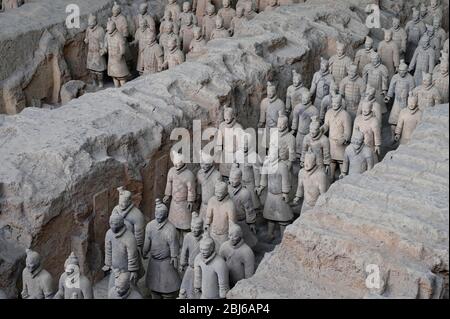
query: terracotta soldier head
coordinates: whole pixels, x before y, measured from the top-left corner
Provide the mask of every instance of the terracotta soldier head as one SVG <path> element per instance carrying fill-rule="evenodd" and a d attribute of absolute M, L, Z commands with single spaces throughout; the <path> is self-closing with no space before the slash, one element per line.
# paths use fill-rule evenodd
<path fill-rule="evenodd" d="M 355 64 L 351 64 L 348 69 L 348 75 L 350 79 L 355 80 L 358 76 L 358 69 L 356 65 Z"/>
<path fill-rule="evenodd" d="M 277 95 L 276 89 L 277 91 L 277 89 L 275 84 L 271 82 L 267 82 L 267 95 L 269 99 L 274 99 Z"/>
<path fill-rule="evenodd" d="M 328 60 L 321 57 L 320 64 L 320 70 L 323 74 L 324 73 L 328 72 L 329 68 L 329 62 Z"/>
<path fill-rule="evenodd" d="M 293 70 L 292 73 L 293 83 L 294 87 L 298 87 L 302 86 L 303 83 L 301 74 L 299 73 L 295 70 Z"/>
<path fill-rule="evenodd" d="M 145 3 L 142 3 L 139 7 L 139 12 L 141 15 L 145 15 L 147 13 L 148 9 L 148 5 L 145 1 Z"/>
<path fill-rule="evenodd" d="M 430 3 L 431 8 L 436 9 L 439 7 L 440 3 L 440 1 L 438 0 L 431 0 Z"/>
<path fill-rule="evenodd" d="M 385 29 L 384 32 L 384 41 L 389 42 L 392 40 L 393 34 L 392 30 L 390 29 Z"/>
<path fill-rule="evenodd" d="M 112 8 L 112 14 L 114 17 L 118 17 L 116 16 L 120 15 L 121 11 L 121 6 L 115 2 L 114 3 L 114 4 Z"/>
<path fill-rule="evenodd" d="M 366 117 L 370 117 L 372 113 L 373 102 L 369 101 L 363 101 L 361 111 L 363 116 Z"/>
<path fill-rule="evenodd" d="M 432 78 L 432 74 L 428 73 L 423 73 L 423 83 L 422 83 L 425 88 L 428 88 L 432 86 L 433 84 Z"/>
<path fill-rule="evenodd" d="M 215 251 L 215 244 L 214 240 L 210 237 L 208 232 L 205 232 L 200 242 L 200 243 L 199 247 L 201 256 L 205 259 L 208 259 Z"/>
<path fill-rule="evenodd" d="M 206 11 L 209 16 L 211 16 L 215 14 L 215 7 L 212 3 L 208 3 L 207 8 L 206 6 Z"/>
<path fill-rule="evenodd" d="M 239 225 L 235 224 L 234 224 L 230 227 L 229 234 L 229 240 L 232 246 L 237 246 L 242 241 L 243 237 L 243 233 L 242 229 Z"/>
<path fill-rule="evenodd" d="M 433 18 L 433 27 L 435 31 L 440 29 L 441 27 L 442 22 L 442 18 L 440 16 L 436 15 Z"/>
<path fill-rule="evenodd" d="M 233 165 L 230 171 L 229 182 L 230 185 L 234 188 L 239 187 L 237 186 L 241 185 L 242 177 L 242 172 L 238 165 L 239 164 L 233 164 Z"/>
<path fill-rule="evenodd" d="M 193 30 L 193 35 L 195 40 L 201 40 L 202 38 L 203 37 L 201 28 L 197 27 L 196 26 Z"/>
<path fill-rule="evenodd" d="M 172 22 L 168 20 L 166 24 L 165 22 L 165 33 L 169 34 L 173 33 L 174 27 L 173 22 Z"/>
<path fill-rule="evenodd" d="M 396 16 L 394 16 L 392 20 L 392 25 L 394 30 L 398 30 L 400 27 L 400 19 Z"/>
<path fill-rule="evenodd" d="M 345 45 L 343 43 L 339 42 L 337 42 L 336 47 L 336 52 L 338 57 L 343 57 L 345 54 Z"/>
<path fill-rule="evenodd" d="M 32 273 L 38 269 L 41 265 L 41 259 L 40 254 L 30 249 L 26 249 L 26 259 L 25 261 L 26 267 L 30 273 Z"/>
<path fill-rule="evenodd" d="M 305 105 L 310 105 L 312 102 L 311 93 L 309 91 L 305 91 L 304 93 L 303 91 L 302 98 L 302 104 Z"/>
<path fill-rule="evenodd" d="M 289 119 L 286 115 L 285 112 L 281 111 L 280 110 L 277 123 L 277 127 L 279 132 L 285 132 L 287 129 L 288 131 L 289 123 Z"/>
<path fill-rule="evenodd" d="M 186 0 L 183 4 L 183 12 L 186 13 L 191 11 L 191 3 L 187 1 Z"/>
<path fill-rule="evenodd" d="M 321 133 L 321 127 L 319 119 L 317 116 L 313 116 L 312 118 L 311 116 L 311 122 L 309 128 L 310 133 L 313 138 L 314 138 L 318 137 Z"/>
<path fill-rule="evenodd" d="M 339 94 L 338 94 L 332 97 L 332 109 L 336 111 L 340 110 L 342 107 L 342 96 Z"/>
<path fill-rule="evenodd" d="M 144 31 L 145 30 L 148 28 L 148 21 L 145 19 L 140 19 L 139 22 L 139 28 Z"/>
<path fill-rule="evenodd" d="M 222 3 L 224 8 L 229 8 L 230 6 L 230 0 L 223 0 Z"/>
<path fill-rule="evenodd" d="M 213 169 L 213 163 L 214 159 L 213 158 L 209 153 L 203 152 L 201 154 L 201 159 L 200 166 L 201 168 L 204 172 L 208 172 L 212 167 Z"/>
<path fill-rule="evenodd" d="M 172 161 L 174 166 L 177 170 L 181 170 L 185 165 L 183 158 L 183 155 L 177 152 L 172 152 Z"/>
<path fill-rule="evenodd" d="M 373 46 L 373 39 L 371 37 L 367 36 L 366 36 L 365 43 L 365 47 L 366 51 L 368 51 L 372 50 Z"/>
<path fill-rule="evenodd" d="M 155 213 L 155 218 L 157 222 L 161 224 L 162 223 L 167 219 L 168 215 L 168 209 L 166 205 L 158 198 L 157 200 L 156 198 Z"/>
<path fill-rule="evenodd" d="M 74 284 L 78 279 L 80 275 L 80 271 L 78 258 L 77 258 L 73 252 L 72 252 L 66 261 L 64 266 L 67 279 L 69 279 L 71 284 Z"/>
<path fill-rule="evenodd" d="M 226 124 L 232 124 L 235 120 L 235 114 L 233 108 L 229 107 L 225 107 L 224 110 L 224 120 Z"/>
<path fill-rule="evenodd" d="M 418 109 L 418 99 L 416 95 L 411 91 L 409 94 L 408 99 L 408 108 L 412 111 Z"/>
<path fill-rule="evenodd" d="M 91 29 L 95 27 L 97 24 L 97 20 L 96 16 L 91 14 L 92 15 L 89 15 L 88 21 L 88 25 Z"/>
<path fill-rule="evenodd" d="M 131 288 L 130 272 L 124 271 L 118 271 L 114 273 L 115 279 L 114 284 L 114 288 L 118 296 L 122 297 L 127 295 L 129 292 Z"/>
<path fill-rule="evenodd" d="M 374 51 L 373 53 L 372 51 L 371 57 L 372 65 L 376 67 L 380 65 L 381 63 L 381 58 L 379 54 L 379 53 Z"/>
<path fill-rule="evenodd" d="M 433 38 L 435 34 L 435 29 L 433 25 L 426 25 L 426 31 L 427 29 L 426 34 L 431 38 Z"/>
<path fill-rule="evenodd" d="M 193 212 L 192 214 L 191 227 L 192 235 L 193 233 L 194 237 L 198 237 L 202 235 L 203 231 L 203 220 L 200 216 L 198 212 Z"/>
<path fill-rule="evenodd" d="M 355 130 L 352 135 L 351 144 L 355 151 L 358 152 L 362 147 L 364 143 L 364 137 L 363 133 L 358 130 Z"/>
<path fill-rule="evenodd" d="M 128 208 L 132 203 L 132 196 L 131 192 L 126 190 L 122 187 L 120 187 L 118 188 L 119 196 L 119 205 L 120 209 L 124 210 Z"/>
<path fill-rule="evenodd" d="M 106 28 L 108 33 L 111 34 L 113 34 L 116 30 L 116 23 L 110 19 L 109 19 L 107 23 L 107 28 Z"/>
<path fill-rule="evenodd" d="M 426 3 L 421 3 L 420 8 L 420 17 L 423 18 L 428 14 L 428 9 L 426 5 L 424 4 Z"/>
<path fill-rule="evenodd" d="M 219 181 L 221 182 L 217 182 L 215 186 L 215 194 L 216 198 L 220 201 L 224 200 L 227 197 L 228 193 L 227 185 L 225 182 Z"/>
<path fill-rule="evenodd" d="M 413 7 L 412 20 L 417 23 L 418 22 L 420 21 L 420 14 L 418 10 L 416 9 L 418 8 Z"/>
<path fill-rule="evenodd" d="M 310 150 L 306 153 L 305 158 L 304 165 L 304 169 L 308 172 L 313 170 L 316 166 L 316 157 L 315 153 Z"/>
<path fill-rule="evenodd" d="M 405 62 L 404 60 L 401 60 L 399 65 L 399 69 L 398 71 L 399 75 L 403 78 L 408 74 L 408 66 Z"/>
<path fill-rule="evenodd" d="M 440 68 L 441 74 L 446 75 L 448 74 L 449 70 L 449 64 L 448 60 L 443 60 L 445 61 L 441 62 Z"/>
<path fill-rule="evenodd" d="M 111 214 L 109 221 L 110 228 L 112 232 L 116 234 L 120 232 L 125 227 L 124 218 L 119 214 Z"/>
<path fill-rule="evenodd" d="M 217 15 L 215 23 L 216 25 L 216 29 L 223 29 L 223 18 L 219 15 Z"/>

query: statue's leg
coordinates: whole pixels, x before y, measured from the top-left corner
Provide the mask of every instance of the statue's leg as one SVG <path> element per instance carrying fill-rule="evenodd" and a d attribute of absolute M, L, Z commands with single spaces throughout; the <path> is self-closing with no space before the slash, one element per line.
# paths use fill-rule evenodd
<path fill-rule="evenodd" d="M 120 87 L 124 85 L 126 85 L 124 84 L 128 81 L 125 79 L 121 80 L 120 81 Z"/>
<path fill-rule="evenodd" d="M 336 163 L 337 165 L 336 161 L 332 160 L 330 164 L 330 182 L 333 183 L 335 179 L 336 167 Z"/>
<path fill-rule="evenodd" d="M 391 132 L 392 142 L 395 143 L 394 136 L 395 138 L 395 133 L 396 125 L 391 124 Z"/>
<path fill-rule="evenodd" d="M 93 71 L 90 72 L 92 80 L 92 84 L 94 87 L 97 86 L 96 77 L 97 72 Z"/>
<path fill-rule="evenodd" d="M 103 77 L 103 72 L 98 72 L 97 75 L 98 82 L 98 86 L 99 88 L 103 88 L 104 84 Z"/>
<path fill-rule="evenodd" d="M 289 224 L 290 223 L 282 222 L 278 224 L 280 225 L 280 236 L 282 239 L 286 228 Z"/>
<path fill-rule="evenodd" d="M 274 233 L 275 226 L 275 222 L 268 220 L 268 234 L 269 240 L 273 240 L 275 238 Z"/>
<path fill-rule="evenodd" d="M 114 85 L 116 88 L 120 87 L 120 82 L 117 78 L 113 78 Z"/>

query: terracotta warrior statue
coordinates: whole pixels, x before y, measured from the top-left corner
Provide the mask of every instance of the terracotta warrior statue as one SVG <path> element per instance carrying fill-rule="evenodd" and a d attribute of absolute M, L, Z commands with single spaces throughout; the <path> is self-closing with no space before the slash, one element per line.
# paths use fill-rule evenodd
<path fill-rule="evenodd" d="M 172 24 L 172 31 L 175 35 L 179 35 L 180 27 L 179 20 L 174 20 L 172 16 L 172 12 L 167 10 L 166 10 L 162 19 L 161 18 L 160 28 L 159 26 L 160 32 L 161 34 L 169 32 L 167 31 L 168 27 L 167 24 L 170 23 Z"/>
<path fill-rule="evenodd" d="M 332 56 L 329 61 L 330 69 L 332 75 L 335 83 L 338 87 L 343 78 L 347 76 L 348 71 L 348 67 L 352 64 L 352 60 L 346 54 L 346 49 L 344 43 L 337 42 L 336 47 L 336 55 Z"/>
<path fill-rule="evenodd" d="M 422 83 L 424 73 L 432 73 L 434 69 L 435 65 L 435 53 L 433 49 L 430 44 L 430 39 L 428 35 L 424 35 L 420 40 L 420 44 L 415 51 L 413 57 L 409 66 L 409 72 L 414 71 L 414 76 L 417 87 Z"/>
<path fill-rule="evenodd" d="M 180 49 L 178 44 L 176 40 L 172 38 L 169 38 L 167 44 L 167 48 L 168 52 L 166 56 L 166 59 L 163 64 L 163 69 L 171 69 L 178 65 L 182 64 L 185 60 L 185 56 L 181 50 Z"/>
<path fill-rule="evenodd" d="M 114 274 L 114 285 L 109 289 L 108 294 L 108 299 L 143 299 L 142 295 L 137 290 L 134 285 L 132 285 L 130 280 L 131 276 L 130 272 L 124 271 L 119 271 Z"/>
<path fill-rule="evenodd" d="M 250 3 L 252 2 L 248 1 L 244 4 L 244 14 L 248 20 L 251 20 L 257 16 L 257 13 L 255 7 Z"/>
<path fill-rule="evenodd" d="M 261 204 L 259 198 L 256 193 L 256 189 L 260 183 L 260 179 L 261 163 L 260 159 L 258 155 L 254 150 L 250 150 L 249 145 L 250 141 L 244 139 L 244 143 L 240 145 L 240 148 L 236 154 L 240 168 L 242 172 L 242 185 L 248 189 L 252 197 L 253 205 L 254 209 L 257 210 L 260 208 Z M 292 142 L 295 148 L 295 137 L 292 136 Z M 286 121 L 286 130 L 289 131 L 287 121 Z M 295 160 L 295 151 L 293 154 Z"/>
<path fill-rule="evenodd" d="M 165 8 L 165 11 L 170 11 L 173 21 L 179 21 L 179 15 L 181 14 L 181 10 L 180 6 L 177 1 L 178 0 L 168 0 L 168 3 Z"/>
<path fill-rule="evenodd" d="M 216 17 L 215 24 L 216 27 L 215 28 L 211 33 L 211 40 L 215 39 L 226 38 L 230 37 L 230 34 L 228 30 L 224 28 L 223 22 L 223 18 L 221 16 L 217 15 Z"/>
<path fill-rule="evenodd" d="M 378 52 L 373 52 L 371 56 L 372 60 L 371 64 L 366 65 L 364 69 L 363 78 L 366 85 L 373 87 L 376 91 L 375 97 L 377 101 L 380 105 L 382 109 L 382 114 L 387 113 L 387 108 L 384 99 L 386 95 L 388 90 L 389 80 L 389 72 L 386 66 L 382 64 L 381 58 Z"/>
<path fill-rule="evenodd" d="M 223 19 L 223 25 L 225 29 L 230 29 L 232 19 L 236 16 L 236 10 L 231 7 L 231 1 L 229 0 L 222 0 L 223 7 L 218 11 L 218 16 L 221 16 Z"/>
<path fill-rule="evenodd" d="M 373 44 L 373 40 L 371 37 L 367 36 L 365 42 L 365 47 L 357 51 L 355 57 L 354 63 L 357 65 L 359 74 L 362 76 L 363 75 L 365 66 L 371 63 L 371 55 L 374 51 Z"/>
<path fill-rule="evenodd" d="M 203 36 L 201 27 L 194 27 L 193 32 L 193 39 L 190 44 L 189 49 L 189 56 L 194 55 L 192 54 L 197 54 L 205 52 L 206 48 L 206 41 Z"/>
<path fill-rule="evenodd" d="M 441 103 L 446 104 L 444 103 L 449 103 L 449 64 L 448 60 L 444 60 L 440 65 L 439 74 L 438 72 L 434 78 L 434 85 L 438 90 L 440 94 L 441 99 Z"/>
<path fill-rule="evenodd" d="M 284 150 L 276 147 L 270 147 L 268 155 L 265 160 L 261 172 L 260 186 L 256 190 L 259 197 L 267 186 L 267 196 L 264 207 L 263 216 L 268 221 L 268 232 L 269 240 L 273 240 L 275 237 L 274 232 L 276 224 L 279 224 L 281 236 L 283 234 L 286 227 L 293 219 L 293 211 L 289 204 L 289 194 L 291 190 L 291 178 L 289 169 L 285 161 L 279 160 L 287 155 L 280 152 Z"/>
<path fill-rule="evenodd" d="M 308 90 L 304 85 L 301 74 L 299 73 L 295 70 L 293 70 L 292 73 L 292 80 L 293 84 L 287 88 L 286 97 L 286 102 L 285 106 L 287 114 L 291 113 L 295 106 L 301 103 L 303 93 L 308 92 Z"/>
<path fill-rule="evenodd" d="M 168 208 L 157 198 L 155 210 L 155 219 L 148 223 L 145 230 L 145 241 L 143 255 L 149 258 L 146 280 L 147 287 L 152 293 L 152 299 L 175 299 L 180 288 L 181 280 L 178 273 L 179 240 L 177 230 L 174 226 L 168 219 Z"/>
<path fill-rule="evenodd" d="M 364 81 L 358 74 L 356 64 L 351 64 L 348 70 L 348 76 L 344 78 L 341 82 L 339 91 L 345 102 L 347 112 L 349 112 L 353 119 L 356 117 L 358 106 L 361 100 L 365 93 L 366 87 Z"/>
<path fill-rule="evenodd" d="M 406 62 L 410 62 L 418 45 L 420 40 L 426 31 L 426 27 L 423 21 L 421 21 L 419 11 L 415 8 L 413 8 L 412 20 L 407 23 L 405 29 L 407 35 Z"/>
<path fill-rule="evenodd" d="M 168 21 L 166 22 L 165 22 L 163 31 L 160 35 L 159 43 L 163 49 L 164 53 L 164 61 L 167 61 L 168 56 L 171 51 L 171 49 L 169 45 L 170 40 L 174 40 L 177 48 L 181 48 L 181 41 L 178 35 L 179 34 L 174 33 L 173 23 L 169 21 Z"/>
<path fill-rule="evenodd" d="M 278 152 L 286 157 L 280 158 L 281 161 L 285 162 L 289 169 L 290 170 L 297 158 L 296 145 L 296 138 L 289 129 L 289 118 L 283 113 L 285 112 L 280 111 L 277 126 L 277 130 L 272 132 L 270 139 L 270 146 L 274 146 L 279 148 Z"/>
<path fill-rule="evenodd" d="M 278 118 L 280 111 L 285 112 L 285 105 L 282 100 L 278 98 L 276 85 L 268 81 L 267 86 L 267 97 L 262 100 L 260 106 L 260 116 L 258 126 L 260 128 L 265 128 L 265 136 L 266 136 L 263 140 L 264 145 L 267 149 L 268 147 L 270 135 L 270 129 L 273 129 L 277 127 Z"/>
<path fill-rule="evenodd" d="M 111 214 L 109 222 L 110 228 L 107 232 L 105 238 L 105 266 L 101 269 L 105 272 L 113 271 L 110 275 L 109 284 L 108 288 L 110 289 L 114 284 L 114 279 L 118 272 L 125 271 L 130 272 L 130 280 L 134 283 L 136 283 L 140 269 L 140 258 L 135 237 L 133 233 L 127 227 L 123 216 L 119 214 Z"/>
<path fill-rule="evenodd" d="M 438 42 L 438 48 L 436 51 L 436 61 L 438 61 L 439 57 L 439 55 L 444 46 L 444 44 L 447 38 L 447 34 L 445 30 L 442 27 L 442 20 L 439 16 L 435 16 L 433 19 L 433 31 L 436 38 Z"/>
<path fill-rule="evenodd" d="M 215 188 L 215 195 L 209 200 L 207 210 L 205 224 L 208 231 L 215 243 L 216 250 L 219 250 L 221 245 L 228 239 L 230 225 L 236 223 L 236 209 L 234 203 L 228 193 L 228 188 L 226 183 L 221 181 L 216 183 Z"/>
<path fill-rule="evenodd" d="M 185 233 L 190 231 L 190 227 L 191 221 L 193 204 L 196 198 L 196 191 L 195 176 L 187 167 L 183 159 L 183 155 L 176 152 L 172 152 L 172 160 L 174 167 L 171 168 L 168 173 L 164 199 L 163 200 L 164 204 L 168 204 L 172 197 L 168 219 L 173 226 L 180 232 L 178 236 L 182 244 Z"/>
<path fill-rule="evenodd" d="M 139 12 L 137 16 L 135 18 L 135 29 L 139 28 L 141 24 L 141 20 L 146 20 L 148 28 L 154 32 L 156 32 L 156 27 L 155 22 L 153 18 L 148 12 L 148 4 L 145 2 L 139 6 Z"/>
<path fill-rule="evenodd" d="M 364 135 L 358 130 L 353 132 L 351 143 L 346 149 L 344 155 L 344 160 L 341 174 L 340 178 L 345 177 L 343 176 L 360 174 L 372 169 L 374 164 L 372 150 L 368 146 L 364 144 Z"/>
<path fill-rule="evenodd" d="M 136 69 L 141 76 L 144 72 L 144 58 L 143 60 L 144 52 L 145 50 L 149 41 L 147 39 L 152 37 L 151 33 L 155 32 L 150 29 L 149 29 L 147 20 L 145 19 L 140 19 L 139 26 L 139 27 L 136 31 L 134 39 L 136 39 L 130 44 L 133 45 L 137 45 L 138 56 L 137 61 Z"/>
<path fill-rule="evenodd" d="M 216 27 L 216 18 L 217 16 L 215 12 L 216 12 L 216 8 L 215 7 L 212 3 L 208 3 L 206 6 L 206 13 L 203 17 L 202 21 L 202 33 L 207 41 L 211 39 L 211 35 L 214 30 Z"/>
<path fill-rule="evenodd" d="M 191 6 L 191 2 L 188 1 L 184 1 L 182 7 L 182 11 L 179 15 L 180 32 L 183 27 L 184 26 L 193 24 L 191 25 L 197 26 L 198 22 L 197 17 L 192 10 Z"/>
<path fill-rule="evenodd" d="M 392 35 L 392 39 L 393 41 L 397 46 L 399 50 L 401 59 L 405 59 L 405 57 L 407 46 L 407 34 L 404 28 L 402 26 L 401 28 L 400 19 L 397 17 L 393 17 L 392 22 L 392 29 L 391 27 Z"/>
<path fill-rule="evenodd" d="M 418 100 L 416 96 L 411 92 L 408 98 L 408 107 L 401 110 L 399 116 L 398 123 L 395 130 L 395 141 L 399 141 L 401 145 L 409 142 L 412 134 L 420 121 L 422 116 L 422 112 L 418 106 Z"/>
<path fill-rule="evenodd" d="M 237 122 L 236 115 L 232 107 L 224 107 L 224 121 L 219 124 L 219 126 L 216 138 L 215 153 L 220 155 L 220 160 L 219 171 L 223 177 L 228 178 L 232 164 L 235 160 L 235 154 L 240 147 L 241 139 L 243 132 L 243 128 L 241 124 Z"/>
<path fill-rule="evenodd" d="M 258 240 L 256 236 L 256 212 L 253 206 L 252 195 L 249 190 L 242 185 L 242 172 L 238 164 L 235 164 L 231 170 L 230 175 L 228 188 L 228 192 L 234 204 L 236 212 L 236 223 L 242 229 L 245 243 L 252 248 L 256 245 Z"/>
<path fill-rule="evenodd" d="M 103 28 L 99 25 L 98 25 L 96 16 L 90 15 L 88 19 L 88 27 L 86 31 L 86 36 L 84 42 L 88 45 L 87 62 L 87 68 L 90 72 L 93 78 L 93 85 L 96 86 L 98 80 L 98 87 L 102 88 L 104 84 L 103 81 L 103 75 L 107 68 L 106 60 L 103 53 L 104 42 L 105 36 L 105 32 Z"/>
<path fill-rule="evenodd" d="M 238 6 L 236 9 L 236 14 L 232 19 L 230 23 L 230 27 L 229 29 L 230 35 L 234 35 L 235 31 L 240 29 L 242 28 L 242 24 L 247 20 L 246 16 L 244 14 L 244 7 L 242 6 Z"/>
<path fill-rule="evenodd" d="M 328 173 L 329 171 L 329 167 L 331 163 L 330 146 L 329 138 L 322 132 L 319 119 L 316 115 L 311 120 L 310 129 L 309 127 L 310 133 L 304 138 L 303 145 L 303 149 L 301 154 L 300 165 L 302 167 L 304 167 L 306 152 L 312 151 L 316 156 L 316 164 L 319 166 L 325 167 L 325 172 Z"/>
<path fill-rule="evenodd" d="M 30 249 L 26 249 L 26 254 L 25 267 L 22 273 L 22 280 L 23 288 L 20 296 L 24 299 L 52 299 L 55 292 L 53 279 L 50 273 L 44 269 L 42 267 L 40 254 Z"/>
<path fill-rule="evenodd" d="M 337 166 L 339 165 L 341 173 L 345 149 L 350 141 L 352 133 L 352 120 L 350 114 L 342 107 L 342 97 L 338 95 L 332 98 L 332 107 L 326 114 L 324 124 L 321 129 L 325 134 L 328 133 L 330 144 L 330 154 L 331 158 L 330 167 L 330 171 L 331 181 L 334 181 Z"/>
<path fill-rule="evenodd" d="M 126 17 L 122 14 L 122 10 L 120 5 L 119 5 L 115 2 L 112 9 L 112 14 L 111 19 L 116 25 L 116 27 L 118 31 L 126 41 L 130 35 L 129 30 L 128 22 Z"/>
<path fill-rule="evenodd" d="M 325 116 L 327 112 L 331 107 L 332 101 L 332 97 L 340 93 L 335 91 L 336 90 L 335 86 L 333 81 L 330 86 L 333 86 L 333 91 L 331 91 L 330 87 L 326 85 L 325 84 L 323 88 L 325 96 L 322 100 L 320 108 L 320 116 L 319 114 L 320 121 L 323 125 L 324 119 L 325 121 Z M 343 99 L 343 103 L 345 102 Z"/>
<path fill-rule="evenodd" d="M 443 50 L 441 50 L 441 54 L 439 62 L 440 62 L 439 64 L 434 67 L 433 72 L 433 78 L 435 78 L 441 73 L 440 68 L 442 64 L 442 63 L 450 61 L 449 60 L 449 54 Z"/>
<path fill-rule="evenodd" d="M 444 14 L 446 12 L 448 12 L 448 8 L 444 8 L 442 5 L 440 0 L 430 0 L 430 5 L 428 8 L 428 10 L 430 18 L 434 19 L 435 17 L 440 19 L 445 25 L 444 24 L 444 29 L 448 30 L 448 19 L 445 19 Z M 429 24 L 432 21 L 428 21 Z"/>
<path fill-rule="evenodd" d="M 372 150 L 374 161 L 374 163 L 378 163 L 381 152 L 382 137 L 381 136 L 381 127 L 378 120 L 374 115 L 372 109 L 373 106 L 371 102 L 363 101 L 362 106 L 362 114 L 357 116 L 357 118 L 355 119 L 353 131 L 359 130 L 363 133 L 364 137 L 364 143 Z"/>
<path fill-rule="evenodd" d="M 93 290 L 92 285 L 90 281 L 86 276 L 82 275 L 80 269 L 80 265 L 78 260 L 73 251 L 65 262 L 64 267 L 65 271 L 60 277 L 58 286 L 58 290 L 53 299 L 72 299 L 75 293 L 77 297 L 76 299 L 93 299 Z"/>
<path fill-rule="evenodd" d="M 382 124 L 382 109 L 381 105 L 377 102 L 376 95 L 377 91 L 372 86 L 368 85 L 366 89 L 365 97 L 362 99 L 358 107 L 358 110 L 356 115 L 358 116 L 362 114 L 362 106 L 363 102 L 370 102 L 372 105 L 372 109 L 373 115 L 377 118 L 381 128 Z"/>
<path fill-rule="evenodd" d="M 230 288 L 234 287 L 237 282 L 243 279 L 247 279 L 254 275 L 256 265 L 255 264 L 255 256 L 252 250 L 245 241 L 243 231 L 239 225 L 232 225 L 229 236 L 229 240 L 222 245 L 219 251 L 219 255 L 224 259 L 229 270 L 229 278 Z"/>
<path fill-rule="evenodd" d="M 393 135 L 394 135 L 396 125 L 397 125 L 399 115 L 401 110 L 407 106 L 407 99 L 409 92 L 413 90 L 415 86 L 415 82 L 413 76 L 408 73 L 408 65 L 402 60 L 400 64 L 398 73 L 391 80 L 388 92 L 385 98 L 385 102 L 388 103 L 394 98 L 394 102 L 390 114 L 389 119 L 389 123 L 391 127 Z"/>
<path fill-rule="evenodd" d="M 104 54 L 108 53 L 108 75 L 113 78 L 114 83 L 115 87 L 120 87 L 125 84 L 127 79 L 130 75 L 126 60 L 126 46 L 125 39 L 121 33 L 116 29 L 116 24 L 113 20 L 109 20 L 107 24 L 107 33 L 105 39 L 105 46 L 102 52 Z"/>
<path fill-rule="evenodd" d="M 229 290 L 229 270 L 223 258 L 216 253 L 215 241 L 206 232 L 200 242 L 200 252 L 195 259 L 194 264 L 194 291 L 196 296 L 200 296 L 201 299 L 225 299 L 226 295 Z"/>
<path fill-rule="evenodd" d="M 142 56 L 143 64 L 144 74 L 151 74 L 156 73 L 162 71 L 164 62 L 164 55 L 163 50 L 156 40 L 156 35 L 154 32 L 150 32 L 149 37 L 145 37 L 144 40 L 145 44 L 144 49 Z"/>
<path fill-rule="evenodd" d="M 210 2 L 210 0 L 193 0 L 193 2 L 192 6 L 197 18 L 199 28 L 203 26 L 203 17 L 207 14 L 206 11 L 207 6 Z"/>
<path fill-rule="evenodd" d="M 432 79 L 432 75 L 428 73 L 424 73 L 423 77 L 423 81 L 421 85 L 417 87 L 413 90 L 414 94 L 418 97 L 418 106 L 420 110 L 424 111 L 425 109 L 442 103 L 442 101 L 439 90 L 434 84 Z"/>
<path fill-rule="evenodd" d="M 190 47 L 191 43 L 194 38 L 194 28 L 195 28 L 193 19 L 194 15 L 189 15 L 185 17 L 185 24 L 181 27 L 180 32 L 181 45 L 183 53 L 186 54 L 189 52 Z"/>
<path fill-rule="evenodd" d="M 378 52 L 380 56 L 382 64 L 387 67 L 389 76 L 389 80 L 392 78 L 398 69 L 400 61 L 400 50 L 396 43 L 393 40 L 393 33 L 391 29 L 384 30 L 384 40 L 380 42 L 378 48 Z"/>
<path fill-rule="evenodd" d="M 187 234 L 184 239 L 180 257 L 180 273 L 184 273 L 181 285 L 180 292 L 184 291 L 187 299 L 193 299 L 196 297 L 194 291 L 194 265 L 196 256 L 200 253 L 200 241 L 202 237 L 203 231 L 203 219 L 194 211 L 191 224 L 191 232 Z"/>
<path fill-rule="evenodd" d="M 303 197 L 303 202 L 301 210 L 301 214 L 307 211 L 314 207 L 320 195 L 324 194 L 329 189 L 328 180 L 324 166 L 318 165 L 316 155 L 314 152 L 310 151 L 305 155 L 304 166 L 299 172 L 298 177 L 298 184 L 296 194 L 293 202 L 296 206 Z"/>
<path fill-rule="evenodd" d="M 309 134 L 309 126 L 311 122 L 311 118 L 314 116 L 319 116 L 319 110 L 312 104 L 310 91 L 306 91 L 302 96 L 302 103 L 295 106 L 293 113 L 292 128 L 292 134 L 296 136 L 296 148 L 297 157 L 300 158 L 303 147 L 303 140 L 305 136 Z"/>
<path fill-rule="evenodd" d="M 320 70 L 315 73 L 312 80 L 310 91 L 311 95 L 315 96 L 314 103 L 315 107 L 319 110 L 321 109 L 323 98 L 329 94 L 329 89 L 333 80 L 333 78 L 329 70 L 329 61 L 325 59 L 321 58 L 320 63 Z M 292 105 L 294 106 L 301 102 L 299 101 L 295 103 Z"/>
<path fill-rule="evenodd" d="M 202 220 L 205 220 L 208 202 L 214 195 L 214 189 L 217 182 L 222 181 L 222 174 L 218 171 L 214 165 L 214 160 L 212 156 L 208 154 L 202 152 L 201 157 L 200 169 L 197 174 L 197 195 L 201 197 L 200 216 Z"/>
<path fill-rule="evenodd" d="M 119 197 L 119 202 L 117 206 L 113 209 L 112 214 L 119 214 L 124 220 L 125 224 L 130 231 L 134 234 L 138 250 L 142 255 L 143 244 L 144 245 L 145 219 L 143 214 L 138 207 L 135 206 L 132 201 L 132 193 L 126 190 L 122 187 L 118 187 Z"/>

